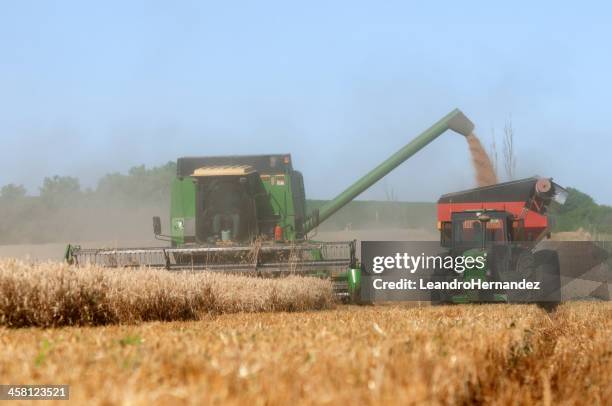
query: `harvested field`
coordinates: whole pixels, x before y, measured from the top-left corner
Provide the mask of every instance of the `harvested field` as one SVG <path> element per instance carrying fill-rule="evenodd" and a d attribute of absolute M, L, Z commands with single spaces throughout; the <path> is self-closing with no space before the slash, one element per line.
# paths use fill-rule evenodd
<path fill-rule="evenodd" d="M 204 314 L 216 314 L 241 312 L 298 311 L 329 308 L 335 305 L 331 281 L 313 278 L 295 277 L 268 279 L 200 272 L 168 272 L 164 270 L 144 269 L 109 269 L 92 266 L 76 268 L 63 263 L 28 263 L 16 260 L 0 260 L 0 325 L 15 327 L 35 326 L 96 325 L 120 323 L 134 323 L 157 320 L 169 321 L 184 320 L 197 320 Z"/>
<path fill-rule="evenodd" d="M 551 315 L 531 305 L 477 305 L 411 308 L 399 306 L 367 307 L 343 306 L 319 312 L 278 313 L 244 313 L 209 316 L 196 322 L 149 323 L 127 326 L 10 329 L 0 327 L 0 382 L 71 384 L 71 400 L 79 403 L 106 404 L 176 404 L 451 404 L 493 403 L 498 404 L 607 404 L 612 397 L 612 307 L 611 303 L 577 302 L 562 305 Z"/>

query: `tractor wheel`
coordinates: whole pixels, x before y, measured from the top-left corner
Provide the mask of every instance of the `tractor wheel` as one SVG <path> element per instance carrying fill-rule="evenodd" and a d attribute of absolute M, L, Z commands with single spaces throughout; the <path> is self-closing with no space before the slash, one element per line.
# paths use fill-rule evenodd
<path fill-rule="evenodd" d="M 455 292 L 451 292 L 444 290 L 432 290 L 430 298 L 430 304 L 433 306 L 447 305 L 456 304 L 453 300 L 453 296 L 460 293 L 460 291 Z M 435 268 L 433 272 L 433 281 L 450 281 L 456 276 L 448 272 L 448 270 Z"/>
<path fill-rule="evenodd" d="M 524 279 L 528 281 L 534 281 L 539 280 L 539 274 L 535 256 L 530 250 L 521 248 L 515 248 L 514 257 L 515 257 L 515 261 L 508 273 L 504 274 L 502 279 L 515 282 L 519 282 Z M 532 292 L 511 290 L 507 292 L 509 303 L 522 303 L 531 302 L 536 299 L 536 298 Z"/>
<path fill-rule="evenodd" d="M 549 312 L 554 311 L 561 301 L 561 279 L 558 252 L 551 250 L 543 250 L 534 252 L 534 257 L 536 262 L 538 278 L 540 283 L 540 293 L 536 302 L 539 307 Z"/>

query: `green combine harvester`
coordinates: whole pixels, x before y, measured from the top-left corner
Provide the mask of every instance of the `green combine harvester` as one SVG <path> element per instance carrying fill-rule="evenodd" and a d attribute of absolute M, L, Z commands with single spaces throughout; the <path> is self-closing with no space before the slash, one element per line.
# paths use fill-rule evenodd
<path fill-rule="evenodd" d="M 244 273 L 261 276 L 277 276 L 291 274 L 311 275 L 333 278 L 339 296 L 354 297 L 359 287 L 360 272 L 355 253 L 355 242 L 324 242 L 309 240 L 308 234 L 344 206 L 436 138 L 449 129 L 466 136 L 472 133 L 473 125 L 460 110 L 455 109 L 394 154 L 357 181 L 320 209 L 306 214 L 304 182 L 302 174 L 293 168 L 291 156 L 286 154 L 214 157 L 185 157 L 177 159 L 177 175 L 172 184 L 170 217 L 171 231 L 166 234 L 162 233 L 160 217 L 153 217 L 154 232 L 157 238 L 166 240 L 171 244 L 164 248 L 142 248 L 86 249 L 73 244 L 67 247 L 65 258 L 70 264 L 81 265 L 89 263 L 110 267 L 129 267 L 146 266 L 171 270 L 202 270 Z"/>

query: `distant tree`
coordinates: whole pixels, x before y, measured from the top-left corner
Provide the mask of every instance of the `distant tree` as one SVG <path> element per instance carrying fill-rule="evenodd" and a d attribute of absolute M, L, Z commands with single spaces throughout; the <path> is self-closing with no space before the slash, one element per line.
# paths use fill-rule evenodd
<path fill-rule="evenodd" d="M 80 193 L 80 184 L 78 179 L 73 177 L 56 175 L 52 177 L 44 177 L 43 185 L 40 189 L 40 197 L 43 202 L 48 205 L 53 206 L 65 204 L 65 203 L 78 197 Z"/>
<path fill-rule="evenodd" d="M 390 186 L 385 182 L 384 184 L 386 200 L 388 202 L 396 202 L 398 199 L 395 190 L 392 186 Z"/>
<path fill-rule="evenodd" d="M 397 196 L 394 188 L 388 185 L 385 179 L 384 185 L 386 201 L 390 203 L 389 210 L 383 212 L 382 218 L 383 222 L 387 220 L 388 217 L 393 218 L 396 214 L 394 209 L 395 203 L 397 200 Z M 377 224 L 380 219 L 379 213 L 376 211 L 376 218 Z"/>
<path fill-rule="evenodd" d="M 514 131 L 511 117 L 506 122 L 504 128 L 504 143 L 503 147 L 504 165 L 505 170 L 506 174 L 508 180 L 513 180 L 515 175 L 516 167 L 516 153 L 514 143 Z"/>
<path fill-rule="evenodd" d="M 604 205 L 598 205 L 592 197 L 574 188 L 568 188 L 568 196 L 564 205 L 553 204 L 550 210 L 550 215 L 555 218 L 555 231 L 573 231 L 582 228 L 590 232 L 612 234 L 612 207 Z"/>
<path fill-rule="evenodd" d="M 568 194 L 567 198 L 564 204 L 559 207 L 559 213 L 566 213 L 573 212 L 577 210 L 581 210 L 586 209 L 590 211 L 597 205 L 592 197 L 574 188 L 567 188 Z"/>
<path fill-rule="evenodd" d="M 66 176 L 53 176 L 44 178 L 38 196 L 27 196 L 24 186 L 14 185 L 0 186 L 0 244 L 61 241 L 69 239 L 78 239 L 86 235 L 101 235 L 106 231 L 97 232 L 91 224 L 99 225 L 93 218 L 100 218 L 112 222 L 121 219 L 130 221 L 140 214 L 133 211 L 143 206 L 158 209 L 169 205 L 171 184 L 176 175 L 176 165 L 173 161 L 157 167 L 147 168 L 142 165 L 131 168 L 127 174 L 114 173 L 102 177 L 94 190 L 82 188 L 78 178 Z M 125 210 L 121 212 L 115 211 L 118 207 Z M 113 213 L 113 218 L 108 217 L 109 213 Z"/>
<path fill-rule="evenodd" d="M 0 197 L 5 200 L 9 200 L 14 201 L 23 198 L 26 194 L 26 188 L 22 185 L 16 185 L 11 183 L 2 187 L 0 190 Z"/>
<path fill-rule="evenodd" d="M 489 154 L 490 158 L 492 162 L 495 173 L 498 177 L 499 178 L 498 164 L 499 160 L 498 158 L 497 143 L 495 131 L 495 127 L 491 129 L 492 136 L 492 140 L 490 145 Z"/>
<path fill-rule="evenodd" d="M 170 196 L 170 191 L 172 179 L 176 176 L 176 165 L 173 161 L 161 166 L 148 169 L 143 165 L 137 166 L 130 168 L 127 175 L 116 173 L 109 174 L 103 177 L 98 183 L 95 193 L 100 197 L 117 199 L 126 202 L 136 202 L 140 203 L 145 201 L 154 202 L 167 201 Z"/>

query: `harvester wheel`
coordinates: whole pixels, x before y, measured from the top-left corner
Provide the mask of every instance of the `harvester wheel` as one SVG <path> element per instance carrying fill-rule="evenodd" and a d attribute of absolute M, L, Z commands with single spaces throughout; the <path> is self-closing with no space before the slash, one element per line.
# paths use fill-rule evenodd
<path fill-rule="evenodd" d="M 360 300 L 360 291 L 356 289 L 357 290 L 354 290 L 350 291 L 349 302 L 351 304 L 359 304 Z"/>

